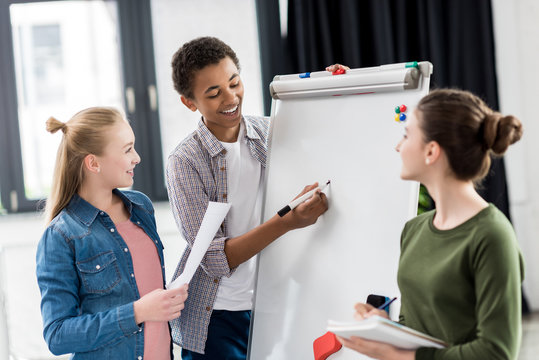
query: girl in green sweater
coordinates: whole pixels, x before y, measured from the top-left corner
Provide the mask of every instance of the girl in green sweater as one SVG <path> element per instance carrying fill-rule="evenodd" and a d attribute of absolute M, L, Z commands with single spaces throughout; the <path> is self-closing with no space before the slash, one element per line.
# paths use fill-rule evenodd
<path fill-rule="evenodd" d="M 419 181 L 426 186 L 435 203 L 435 210 L 420 215 L 406 223 L 402 234 L 398 278 L 402 299 L 399 322 L 407 326 L 445 341 L 451 345 L 444 349 L 422 348 L 415 350 L 402 350 L 387 344 L 354 337 L 350 339 L 339 338 L 343 345 L 376 359 L 472 359 L 476 360 L 517 359 L 521 337 L 521 285 L 523 278 L 523 262 L 511 224 L 495 206 L 486 202 L 475 190 L 475 185 L 488 173 L 491 155 L 502 155 L 510 145 L 519 140 L 522 134 L 522 123 L 514 116 L 504 116 L 492 110 L 481 100 L 470 92 L 446 89 L 434 91 L 422 99 L 407 122 L 406 133 L 396 148 L 402 159 L 401 179 Z M 386 313 L 367 304 L 356 304 L 356 317 L 360 319 L 374 314 L 387 317 Z"/>

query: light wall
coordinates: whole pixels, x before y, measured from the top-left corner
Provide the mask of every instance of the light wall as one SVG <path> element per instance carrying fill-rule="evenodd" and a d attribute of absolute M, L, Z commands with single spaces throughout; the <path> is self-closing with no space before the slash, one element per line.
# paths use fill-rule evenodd
<path fill-rule="evenodd" d="M 172 72 L 171 65 L 172 56 L 184 43 L 197 37 L 206 36 L 218 37 L 230 46 L 236 53 L 239 59 L 241 68 L 241 77 L 244 84 L 245 92 L 242 112 L 246 114 L 261 115 L 263 111 L 259 47 L 255 4 L 255 0 L 228 0 L 224 1 L 206 0 L 151 0 L 152 20 L 154 47 L 161 132 L 165 167 L 168 156 L 180 141 L 196 128 L 200 116 L 198 112 L 191 112 L 181 103 L 179 94 L 174 90 L 171 76 Z"/>
<path fill-rule="evenodd" d="M 538 113 L 539 91 L 539 68 L 537 64 L 539 57 L 539 2 L 535 0 L 492 0 L 496 53 L 496 62 L 500 108 L 503 113 L 512 114 L 520 118 L 524 126 L 524 135 L 521 141 L 511 147 L 505 158 L 509 191 L 511 216 L 526 263 L 524 289 L 528 301 L 532 309 L 539 310 L 539 173 L 539 161 L 535 158 L 539 150 L 539 130 Z"/>

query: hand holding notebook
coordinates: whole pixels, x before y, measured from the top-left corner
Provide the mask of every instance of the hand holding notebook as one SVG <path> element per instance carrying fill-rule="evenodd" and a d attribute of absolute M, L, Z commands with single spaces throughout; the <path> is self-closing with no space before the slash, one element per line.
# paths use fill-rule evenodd
<path fill-rule="evenodd" d="M 340 322 L 329 320 L 327 330 L 343 338 L 349 338 L 352 336 L 357 336 L 365 339 L 388 343 L 398 348 L 412 350 L 421 347 L 445 348 L 448 344 L 440 340 L 395 322 L 376 315 L 374 315 L 363 320 L 350 322 Z"/>

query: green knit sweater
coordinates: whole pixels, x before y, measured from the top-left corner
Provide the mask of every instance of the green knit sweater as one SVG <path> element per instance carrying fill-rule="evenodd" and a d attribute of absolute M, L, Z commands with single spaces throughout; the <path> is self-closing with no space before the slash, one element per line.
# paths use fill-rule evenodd
<path fill-rule="evenodd" d="M 471 219 L 450 230 L 438 230 L 433 225 L 434 211 L 423 214 L 409 221 L 402 232 L 398 282 L 402 297 L 400 322 L 412 328 L 443 340 L 452 345 L 444 349 L 421 348 L 416 351 L 416 359 L 461 359 L 478 360 L 517 359 L 521 337 L 521 285 L 523 278 L 523 262 L 512 226 L 504 215 L 491 203 Z"/>

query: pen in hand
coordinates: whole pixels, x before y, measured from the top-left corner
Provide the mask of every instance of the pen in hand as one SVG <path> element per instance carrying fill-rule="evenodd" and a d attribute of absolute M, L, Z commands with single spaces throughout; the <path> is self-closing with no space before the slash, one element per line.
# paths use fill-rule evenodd
<path fill-rule="evenodd" d="M 300 204 L 309 199 L 310 199 L 317 190 L 323 191 L 330 183 L 332 181 L 328 180 L 324 186 L 320 187 L 320 186 L 316 188 L 311 190 L 294 200 L 277 212 L 280 217 L 282 217 L 292 210 Z"/>
<path fill-rule="evenodd" d="M 376 308 L 382 310 L 384 309 L 384 308 L 388 306 L 397 299 L 397 297 L 393 297 L 395 298 L 389 299 L 381 305 Z"/>

